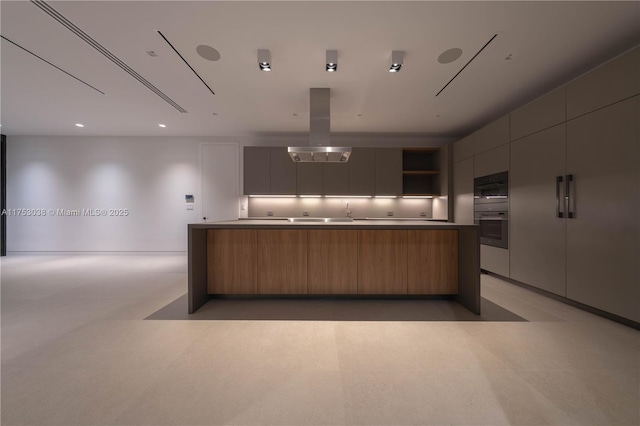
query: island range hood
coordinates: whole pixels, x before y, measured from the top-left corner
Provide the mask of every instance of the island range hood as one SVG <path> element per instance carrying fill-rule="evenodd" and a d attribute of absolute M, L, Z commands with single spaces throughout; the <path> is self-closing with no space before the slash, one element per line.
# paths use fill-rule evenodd
<path fill-rule="evenodd" d="M 293 161 L 298 162 L 347 162 L 351 153 L 351 147 L 335 147 L 329 146 L 330 142 L 330 88 L 310 88 L 310 131 L 309 146 L 299 147 L 288 147 L 288 152 Z"/>

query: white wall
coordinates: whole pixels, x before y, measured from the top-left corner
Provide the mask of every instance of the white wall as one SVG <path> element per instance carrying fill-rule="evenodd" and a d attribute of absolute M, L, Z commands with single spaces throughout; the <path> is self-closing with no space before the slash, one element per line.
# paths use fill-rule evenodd
<path fill-rule="evenodd" d="M 49 213 L 41 217 L 9 216 L 7 226 L 7 247 L 9 252 L 20 251 L 185 251 L 187 246 L 187 223 L 199 221 L 201 196 L 199 162 L 200 142 L 199 138 L 115 137 L 8 137 L 7 161 L 7 208 L 44 209 L 129 209 L 129 215 L 124 217 L 54 216 Z M 185 194 L 195 194 L 195 210 L 186 211 Z"/>

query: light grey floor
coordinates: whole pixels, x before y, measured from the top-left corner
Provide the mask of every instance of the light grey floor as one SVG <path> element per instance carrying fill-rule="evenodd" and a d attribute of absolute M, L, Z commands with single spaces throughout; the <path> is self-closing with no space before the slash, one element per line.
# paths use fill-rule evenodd
<path fill-rule="evenodd" d="M 348 305 L 325 302 L 284 303 L 284 314 L 274 315 L 280 301 L 265 305 L 229 301 L 218 312 L 210 303 L 195 320 L 186 319 L 180 309 L 186 290 L 186 257 L 180 256 L 11 256 L 1 260 L 2 332 L 2 425 L 207 425 L 211 424 L 344 425 L 494 425 L 511 424 L 544 425 L 638 425 L 640 421 L 640 332 L 484 275 L 482 279 L 482 293 L 488 308 L 483 318 L 470 318 L 446 301 L 407 305 L 406 314 L 399 315 L 398 305 L 376 302 Z M 424 308 L 436 314 L 413 316 Z"/>

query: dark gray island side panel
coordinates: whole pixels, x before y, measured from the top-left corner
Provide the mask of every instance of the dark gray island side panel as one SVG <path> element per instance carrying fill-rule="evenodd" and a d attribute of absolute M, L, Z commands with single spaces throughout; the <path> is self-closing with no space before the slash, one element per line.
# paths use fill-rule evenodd
<path fill-rule="evenodd" d="M 192 225 L 188 225 L 188 305 L 189 315 L 195 312 L 209 300 L 209 296 L 207 290 L 207 228 L 199 227 Z"/>
<path fill-rule="evenodd" d="M 481 297 L 480 292 L 480 254 L 479 235 L 476 228 L 465 228 L 463 227 L 458 230 L 458 295 L 454 298 L 457 302 L 475 314 L 480 316 L 480 301 Z"/>

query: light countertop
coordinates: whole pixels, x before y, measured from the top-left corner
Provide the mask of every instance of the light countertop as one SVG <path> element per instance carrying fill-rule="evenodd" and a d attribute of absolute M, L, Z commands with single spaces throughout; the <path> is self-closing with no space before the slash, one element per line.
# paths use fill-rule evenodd
<path fill-rule="evenodd" d="M 351 222 L 290 222 L 285 219 L 243 219 L 241 220 L 236 220 L 189 224 L 190 228 L 200 229 L 204 228 L 219 229 L 247 228 L 270 229 L 311 229 L 315 228 L 336 229 L 456 229 L 474 227 L 478 225 L 468 224 L 459 224 L 444 222 L 421 220 L 376 220 L 366 219 L 360 220 L 356 219 Z"/>

